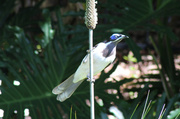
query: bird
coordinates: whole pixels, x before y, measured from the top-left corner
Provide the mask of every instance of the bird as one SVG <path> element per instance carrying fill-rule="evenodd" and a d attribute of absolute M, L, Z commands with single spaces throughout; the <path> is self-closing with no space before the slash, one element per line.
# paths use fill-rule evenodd
<path fill-rule="evenodd" d="M 101 42 L 94 46 L 92 50 L 93 58 L 93 75 L 95 75 L 102 71 L 105 68 L 111 63 L 115 60 L 116 54 L 116 47 L 119 42 L 126 38 L 130 38 L 128 36 L 121 34 L 115 33 L 111 35 L 108 42 Z M 61 103 L 62 102 L 69 98 L 75 91 L 83 81 L 89 77 L 89 52 L 83 59 L 81 63 L 74 74 L 73 74 L 63 82 L 54 88 L 52 91 L 53 94 L 57 95 L 57 101 L 58 99 Z"/>

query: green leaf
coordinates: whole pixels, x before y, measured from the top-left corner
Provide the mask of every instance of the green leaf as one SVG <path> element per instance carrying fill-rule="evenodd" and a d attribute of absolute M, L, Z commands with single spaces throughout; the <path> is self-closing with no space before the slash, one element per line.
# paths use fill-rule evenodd
<path fill-rule="evenodd" d="M 51 24 L 50 11 L 48 9 L 44 9 L 42 12 L 42 14 L 45 19 L 45 20 L 46 21 L 42 22 L 39 23 L 42 31 L 43 31 L 44 35 L 42 38 L 36 39 L 38 40 L 42 41 L 40 42 L 43 48 L 47 46 L 48 42 L 49 44 L 50 42 L 53 38 L 54 36 L 54 32 L 55 32 L 52 28 Z"/>
<path fill-rule="evenodd" d="M 180 115 L 180 108 L 177 108 L 177 109 L 170 111 L 170 113 L 167 117 L 167 119 L 178 119 Z"/>

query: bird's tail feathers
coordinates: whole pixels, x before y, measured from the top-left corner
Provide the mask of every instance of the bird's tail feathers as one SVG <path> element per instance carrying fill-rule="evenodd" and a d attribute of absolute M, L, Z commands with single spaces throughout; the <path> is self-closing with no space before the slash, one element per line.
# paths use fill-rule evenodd
<path fill-rule="evenodd" d="M 74 74 L 72 75 L 67 79 L 63 82 L 57 86 L 52 90 L 52 93 L 57 95 L 58 94 L 63 93 L 68 87 L 72 85 L 74 76 Z"/>
<path fill-rule="evenodd" d="M 74 75 L 75 74 L 72 75 L 67 79 L 63 82 L 57 86 L 52 90 L 52 93 L 58 95 L 57 97 L 57 101 L 58 100 L 62 102 L 64 101 L 71 96 L 78 87 L 83 81 L 83 80 L 80 81 L 76 83 L 73 83 Z"/>
<path fill-rule="evenodd" d="M 57 100 L 58 100 L 62 102 L 64 101 L 71 96 L 78 87 L 83 81 L 82 79 L 81 81 L 80 81 L 76 83 L 71 84 L 71 86 L 70 86 L 63 92 L 59 94 L 58 93 Z"/>

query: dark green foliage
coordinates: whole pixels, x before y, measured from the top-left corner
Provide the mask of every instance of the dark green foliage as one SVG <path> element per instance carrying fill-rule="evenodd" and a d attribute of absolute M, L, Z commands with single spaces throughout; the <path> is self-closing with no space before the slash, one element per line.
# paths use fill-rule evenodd
<path fill-rule="evenodd" d="M 77 116 L 77 119 L 85 119 L 89 118 L 89 107 L 86 103 L 86 100 L 89 99 L 89 83 L 86 81 L 82 84 L 70 99 L 62 103 L 56 101 L 56 97 L 51 92 L 54 87 L 67 78 L 75 71 L 85 54 L 88 47 L 87 38 L 88 40 L 88 30 L 83 22 L 64 24 L 63 19 L 67 17 L 77 18 L 80 17 L 82 18 L 84 14 L 84 10 L 76 11 L 70 11 L 62 15 L 60 11 L 60 6 L 54 4 L 54 7 L 44 8 L 40 8 L 44 0 L 37 2 L 34 6 L 26 7 L 23 6 L 15 13 L 15 1 L 11 0 L 1 0 L 0 5 L 0 79 L 3 83 L 0 87 L 2 94 L 0 94 L 0 109 L 4 109 L 4 115 L 3 119 L 24 119 L 24 109 L 29 108 L 32 119 L 51 119 L 72 118 Z M 131 91 L 138 91 L 138 98 L 131 100 L 124 100 L 122 95 L 119 91 L 119 86 L 132 81 L 133 78 L 123 80 L 115 83 L 109 82 L 104 84 L 104 80 L 114 71 L 118 64 L 117 62 L 111 71 L 107 73 L 102 72 L 100 77 L 95 84 L 95 96 L 103 100 L 103 106 L 96 102 L 96 119 L 107 119 L 107 114 L 111 114 L 108 110 L 111 105 L 112 107 L 112 102 L 122 111 L 125 118 L 129 119 L 132 115 L 132 119 L 137 119 L 141 118 L 144 106 L 148 85 L 152 83 L 153 87 L 149 99 L 152 103 L 146 117 L 147 119 L 158 118 L 164 104 L 166 104 L 166 110 L 162 117 L 165 119 L 168 115 L 171 117 L 176 117 L 179 110 L 175 110 L 175 104 L 180 98 L 179 93 L 180 81 L 178 80 L 180 76 L 179 71 L 176 71 L 174 64 L 173 52 L 171 48 L 171 43 L 179 40 L 178 36 L 173 32 L 171 27 L 169 27 L 167 22 L 171 17 L 180 15 L 180 0 L 159 0 L 155 1 L 149 0 L 107 0 L 105 1 L 97 1 L 99 23 L 94 32 L 94 42 L 97 43 L 108 38 L 112 33 L 117 32 L 127 34 L 138 31 L 144 31 L 144 33 L 154 32 L 158 35 L 158 40 L 154 41 L 154 37 L 150 35 L 147 36 L 151 41 L 156 52 L 160 59 L 161 68 L 155 69 L 160 71 L 160 74 L 156 75 L 150 75 L 142 76 L 142 78 L 154 78 L 161 79 L 163 86 L 159 83 L 148 82 L 148 84 L 143 82 L 140 84 L 146 84 L 145 88 L 141 89 L 131 89 Z M 140 48 L 136 44 L 134 40 L 131 37 L 125 41 L 134 54 L 138 61 L 141 61 Z M 119 92 L 116 94 L 108 94 L 106 89 L 113 89 Z M 20 81 L 20 86 L 13 85 L 13 81 Z M 75 3 L 78 1 L 85 2 L 81 0 L 70 0 Z M 169 79 L 169 83 L 165 81 L 167 76 Z M 158 62 L 155 57 L 154 55 L 154 61 Z"/>

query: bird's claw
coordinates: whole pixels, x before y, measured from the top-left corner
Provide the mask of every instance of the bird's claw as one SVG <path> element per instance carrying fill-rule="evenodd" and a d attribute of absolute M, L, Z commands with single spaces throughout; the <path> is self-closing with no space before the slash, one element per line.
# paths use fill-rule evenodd
<path fill-rule="evenodd" d="M 90 53 L 90 50 L 86 50 L 87 53 Z"/>
<path fill-rule="evenodd" d="M 94 47 L 93 46 L 92 50 L 86 50 L 87 53 L 91 53 L 89 52 L 92 51 L 96 48 Z"/>
<path fill-rule="evenodd" d="M 87 76 L 87 81 L 91 82 L 95 82 L 95 78 L 92 78 L 91 80 L 90 76 Z"/>

